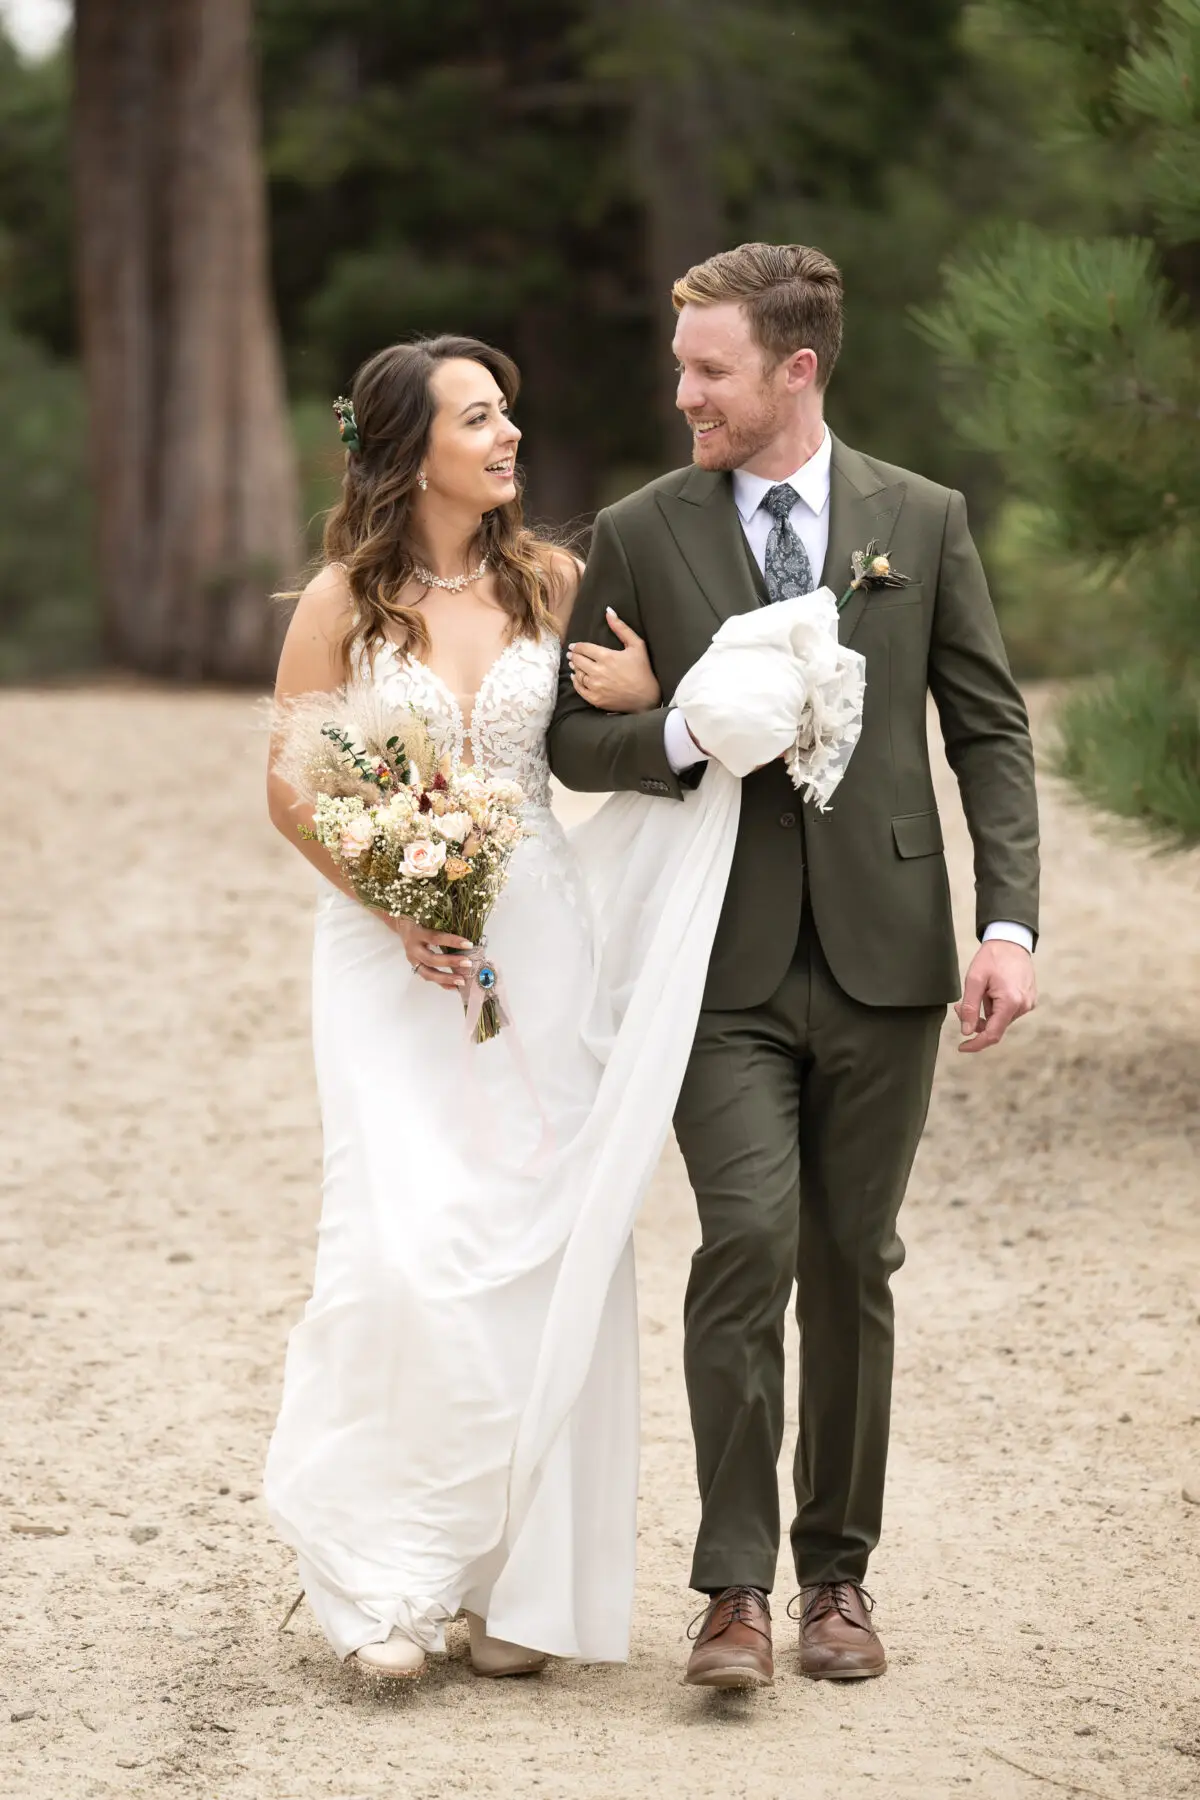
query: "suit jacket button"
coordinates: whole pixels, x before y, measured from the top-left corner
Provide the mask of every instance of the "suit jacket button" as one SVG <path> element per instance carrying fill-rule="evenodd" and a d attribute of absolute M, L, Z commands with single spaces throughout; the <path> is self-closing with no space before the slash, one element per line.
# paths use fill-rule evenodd
<path fill-rule="evenodd" d="M 784 828 L 793 828 L 796 824 L 796 814 L 789 812 L 785 812 L 780 817 L 779 824 Z"/>

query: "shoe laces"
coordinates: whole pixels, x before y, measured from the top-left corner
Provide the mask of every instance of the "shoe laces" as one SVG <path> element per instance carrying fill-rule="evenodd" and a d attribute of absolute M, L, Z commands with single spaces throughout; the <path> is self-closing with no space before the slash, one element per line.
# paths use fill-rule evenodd
<path fill-rule="evenodd" d="M 764 1637 L 768 1635 L 757 1621 L 762 1610 L 770 1617 L 770 1608 L 764 1591 L 751 1585 L 744 1584 L 726 1588 L 711 1598 L 707 1606 L 698 1613 L 689 1624 L 686 1635 L 691 1642 L 701 1635 L 707 1622 L 720 1610 L 725 1614 L 715 1635 L 720 1634 L 735 1624 L 744 1624 L 757 1631 Z"/>
<path fill-rule="evenodd" d="M 851 1596 L 857 1592 L 869 1616 L 874 1610 L 875 1600 L 860 1583 L 849 1581 L 818 1583 L 806 1602 L 802 1594 L 796 1596 L 788 1603 L 787 1614 L 794 1621 L 798 1620 L 802 1629 L 835 1611 L 848 1624 L 860 1629 L 867 1629 L 851 1610 Z"/>

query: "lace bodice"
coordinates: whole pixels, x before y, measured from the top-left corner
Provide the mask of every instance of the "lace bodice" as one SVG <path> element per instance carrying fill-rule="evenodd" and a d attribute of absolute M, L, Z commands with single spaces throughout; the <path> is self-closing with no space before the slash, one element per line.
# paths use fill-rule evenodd
<path fill-rule="evenodd" d="M 489 667 L 476 694 L 468 726 L 456 695 L 427 664 L 387 644 L 376 655 L 373 676 L 389 703 L 409 704 L 425 717 L 443 754 L 450 753 L 456 760 L 473 762 L 485 776 L 508 776 L 520 783 L 530 804 L 548 807 L 550 798 L 546 735 L 556 699 L 560 658 L 559 638 L 547 631 L 538 641 L 520 637 L 508 645 Z"/>

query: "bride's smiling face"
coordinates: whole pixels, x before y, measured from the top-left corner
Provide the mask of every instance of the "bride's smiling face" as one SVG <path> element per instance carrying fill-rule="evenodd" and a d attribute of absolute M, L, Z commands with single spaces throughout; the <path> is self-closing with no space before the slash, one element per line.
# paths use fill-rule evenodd
<path fill-rule="evenodd" d="M 513 500 L 516 495 L 516 449 L 522 435 L 509 416 L 506 399 L 493 376 L 481 364 L 465 359 L 451 359 L 440 362 L 430 379 L 430 394 L 436 408 L 422 465 L 430 496 L 484 514 Z"/>

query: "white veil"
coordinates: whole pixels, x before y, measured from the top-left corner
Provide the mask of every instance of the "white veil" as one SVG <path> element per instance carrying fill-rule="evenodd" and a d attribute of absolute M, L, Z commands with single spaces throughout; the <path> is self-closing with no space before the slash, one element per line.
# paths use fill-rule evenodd
<path fill-rule="evenodd" d="M 594 996 L 585 1034 L 604 1068 L 595 1107 L 556 1177 L 580 1190 L 579 1210 L 562 1258 L 530 1398 L 515 1445 L 510 1484 L 510 1535 L 520 1528 L 546 1456 L 587 1376 L 605 1299 L 666 1138 L 695 1032 L 712 946 L 737 838 L 742 776 L 781 755 L 810 802 L 826 808 L 861 733 L 865 659 L 838 643 L 835 596 L 825 589 L 728 620 L 678 688 L 674 701 L 711 759 L 699 786 L 680 803 L 632 793 L 616 795 L 571 834 L 596 920 L 598 950 Z"/>

